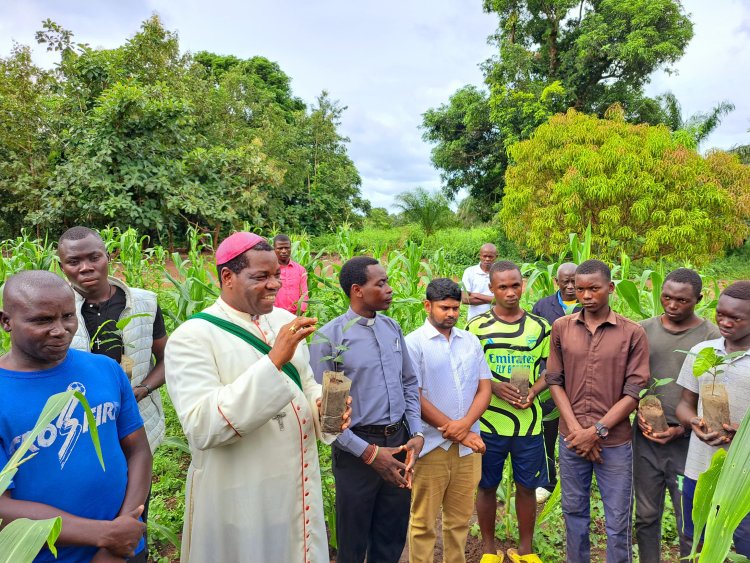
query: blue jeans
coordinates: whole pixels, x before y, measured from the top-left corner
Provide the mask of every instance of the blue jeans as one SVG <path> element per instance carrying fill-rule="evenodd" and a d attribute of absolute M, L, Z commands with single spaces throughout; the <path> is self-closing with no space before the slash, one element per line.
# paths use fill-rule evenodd
<path fill-rule="evenodd" d="M 561 436 L 559 448 L 560 475 L 562 498 L 561 503 L 566 526 L 567 540 L 567 562 L 572 563 L 582 563 L 590 561 L 590 510 L 592 473 L 596 475 L 597 482 L 604 506 L 607 540 L 606 559 L 607 563 L 628 563 L 632 561 L 631 517 L 633 505 L 632 474 L 632 446 L 630 442 L 619 446 L 602 448 L 601 456 L 603 463 L 593 463 L 577 455 L 573 450 L 568 450 Z"/>

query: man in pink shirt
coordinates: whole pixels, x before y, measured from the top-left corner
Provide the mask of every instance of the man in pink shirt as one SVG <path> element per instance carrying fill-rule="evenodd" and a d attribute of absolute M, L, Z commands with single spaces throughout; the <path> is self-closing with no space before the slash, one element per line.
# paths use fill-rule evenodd
<path fill-rule="evenodd" d="M 304 267 L 291 260 L 291 240 L 286 234 L 280 234 L 273 238 L 273 247 L 278 259 L 281 271 L 281 278 L 282 286 L 277 293 L 274 305 L 295 314 L 303 314 L 307 308 L 308 293 L 307 282 L 307 273 Z"/>

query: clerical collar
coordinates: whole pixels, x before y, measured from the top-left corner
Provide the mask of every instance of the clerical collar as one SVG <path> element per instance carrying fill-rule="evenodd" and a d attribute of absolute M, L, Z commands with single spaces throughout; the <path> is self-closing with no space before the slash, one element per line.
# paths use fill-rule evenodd
<path fill-rule="evenodd" d="M 263 315 L 253 315 L 249 313 L 240 310 L 232 306 L 220 297 L 218 297 L 217 302 L 224 306 L 228 309 L 241 317 L 247 318 L 251 321 L 257 323 Z"/>
<path fill-rule="evenodd" d="M 350 307 L 345 315 L 347 319 L 357 319 L 356 323 L 365 326 L 373 326 L 376 321 L 378 316 L 377 313 L 371 318 L 361 316 L 355 312 Z"/>

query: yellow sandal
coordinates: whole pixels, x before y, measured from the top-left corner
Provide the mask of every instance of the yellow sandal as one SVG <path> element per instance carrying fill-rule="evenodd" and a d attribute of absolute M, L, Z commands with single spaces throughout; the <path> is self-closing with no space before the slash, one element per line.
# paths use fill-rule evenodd
<path fill-rule="evenodd" d="M 535 554 L 519 555 L 514 548 L 510 548 L 505 551 L 510 562 L 517 563 L 542 563 L 541 559 Z"/>
<path fill-rule="evenodd" d="M 503 563 L 504 559 L 504 555 L 502 552 L 498 552 L 496 555 L 492 554 L 483 554 L 480 563 Z"/>

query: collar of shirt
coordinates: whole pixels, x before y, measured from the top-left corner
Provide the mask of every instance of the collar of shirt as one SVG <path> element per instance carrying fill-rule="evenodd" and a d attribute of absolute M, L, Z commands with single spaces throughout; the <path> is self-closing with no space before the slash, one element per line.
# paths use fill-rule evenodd
<path fill-rule="evenodd" d="M 355 312 L 350 307 L 344 315 L 344 318 L 348 321 L 352 321 L 356 318 L 357 319 L 356 324 L 359 324 L 363 326 L 373 326 L 378 318 L 377 312 L 374 317 L 370 318 L 360 316 Z"/>
<path fill-rule="evenodd" d="M 284 268 L 288 269 L 292 269 L 296 268 L 301 265 L 290 259 L 288 263 L 287 264 L 283 264 L 279 263 L 280 268 L 284 269 Z"/>
<path fill-rule="evenodd" d="M 481 263 L 480 263 L 476 265 L 476 270 L 475 272 L 483 276 L 489 277 L 489 271 L 484 271 L 482 268 Z"/>
<path fill-rule="evenodd" d="M 581 309 L 583 310 L 571 314 L 571 317 L 574 322 L 585 323 L 584 316 L 585 309 Z M 617 325 L 617 321 L 615 312 L 610 308 L 609 314 L 605 320 L 602 324 L 606 324 Z"/>
<path fill-rule="evenodd" d="M 425 335 L 428 339 L 432 339 L 439 336 L 444 337 L 442 333 L 438 331 L 436 327 L 430 323 L 429 319 L 425 319 L 424 325 Z M 449 340 L 451 340 L 455 337 L 463 338 L 465 336 L 460 332 L 455 330 L 455 327 L 452 327 Z"/>
<path fill-rule="evenodd" d="M 715 339 L 709 342 L 714 349 L 724 355 L 729 354 L 726 350 L 726 342 L 724 338 Z M 738 356 L 735 361 L 741 358 L 750 357 L 750 350 L 749 348 L 742 356 Z"/>
<path fill-rule="evenodd" d="M 236 309 L 227 303 L 220 297 L 217 297 L 216 303 L 227 315 L 231 317 L 235 317 L 246 322 L 250 322 L 257 323 L 261 316 L 257 315 L 252 315 Z"/>

